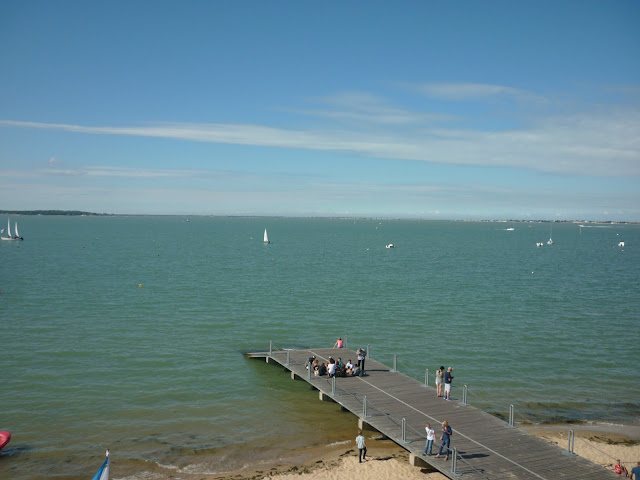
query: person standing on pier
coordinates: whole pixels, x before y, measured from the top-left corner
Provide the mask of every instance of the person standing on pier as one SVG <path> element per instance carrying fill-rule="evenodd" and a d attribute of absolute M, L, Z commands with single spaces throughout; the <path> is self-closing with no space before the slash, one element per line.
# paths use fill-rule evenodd
<path fill-rule="evenodd" d="M 359 463 L 361 463 L 366 460 L 367 447 L 366 446 L 365 442 L 365 438 L 362 434 L 362 430 L 359 430 L 358 435 L 355 440 L 359 451 Z"/>
<path fill-rule="evenodd" d="M 361 348 L 359 348 L 357 352 L 357 359 L 358 363 L 357 364 L 359 368 L 360 366 L 360 375 L 364 374 L 365 368 L 365 363 L 366 351 L 365 351 Z"/>
<path fill-rule="evenodd" d="M 453 368 L 449 367 L 445 373 L 444 377 L 445 389 L 445 400 L 451 400 L 450 398 L 451 386 L 452 381 L 454 378 L 452 374 Z"/>
<path fill-rule="evenodd" d="M 435 380 L 437 391 L 437 397 L 441 397 L 442 395 L 442 385 L 444 373 L 444 366 L 441 366 L 436 372 L 435 376 Z"/>
<path fill-rule="evenodd" d="M 637 464 L 637 466 L 633 467 L 630 473 L 630 478 L 634 479 L 635 480 L 640 480 L 640 461 L 638 461 Z"/>
<path fill-rule="evenodd" d="M 452 434 L 452 430 L 447 421 L 445 420 L 442 424 L 442 428 L 441 443 L 438 454 L 434 458 L 439 458 L 445 446 L 447 450 L 445 460 L 449 460 L 450 450 L 450 438 Z"/>
<path fill-rule="evenodd" d="M 434 429 L 432 429 L 429 423 L 426 423 L 425 429 L 427 433 L 425 450 L 424 451 L 425 455 L 429 456 L 432 455 L 432 449 L 433 443 L 435 439 L 435 433 Z"/>

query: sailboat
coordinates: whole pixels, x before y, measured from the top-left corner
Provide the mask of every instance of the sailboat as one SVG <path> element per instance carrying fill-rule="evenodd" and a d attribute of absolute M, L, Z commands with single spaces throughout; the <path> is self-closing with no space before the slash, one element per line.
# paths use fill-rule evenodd
<path fill-rule="evenodd" d="M 268 238 L 267 230 L 265 228 L 264 233 L 264 242 L 265 244 L 269 244 L 270 242 Z"/>
<path fill-rule="evenodd" d="M 1 237 L 2 240 L 23 240 L 23 237 L 20 236 L 18 231 L 17 222 L 15 222 L 15 235 L 12 235 L 11 232 L 10 224 L 10 220 L 8 217 L 7 230 L 7 237 Z"/>
<path fill-rule="evenodd" d="M 550 237 L 548 241 L 547 242 L 548 245 L 552 245 L 554 243 L 552 239 L 552 222 L 550 225 Z"/>

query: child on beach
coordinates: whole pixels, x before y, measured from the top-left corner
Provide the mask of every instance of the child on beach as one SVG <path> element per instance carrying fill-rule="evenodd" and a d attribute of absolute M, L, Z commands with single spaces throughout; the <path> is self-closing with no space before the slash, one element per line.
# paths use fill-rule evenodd
<path fill-rule="evenodd" d="M 365 442 L 365 438 L 362 434 L 362 430 L 359 430 L 358 435 L 355 440 L 359 451 L 359 463 L 363 463 L 361 462 L 365 460 L 367 449 Z"/>
<path fill-rule="evenodd" d="M 625 466 L 624 466 L 620 460 L 617 460 L 617 462 L 614 468 L 615 473 L 624 477 L 628 477 L 628 471 Z"/>

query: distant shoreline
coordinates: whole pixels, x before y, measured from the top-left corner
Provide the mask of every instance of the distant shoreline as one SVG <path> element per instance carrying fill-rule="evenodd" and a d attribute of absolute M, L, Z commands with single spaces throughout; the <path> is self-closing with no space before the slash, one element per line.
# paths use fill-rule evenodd
<path fill-rule="evenodd" d="M 133 214 L 111 213 L 101 213 L 71 210 L 8 210 L 0 212 L 0 215 L 20 215 L 43 216 L 128 216 L 126 217 L 136 216 L 198 217 L 248 218 L 306 218 L 329 219 L 392 220 L 448 221 L 457 222 L 498 223 L 558 223 L 581 224 L 611 225 L 640 224 L 640 221 L 586 220 L 560 220 L 532 219 L 528 220 L 524 219 L 447 219 L 413 218 L 362 216 L 332 216 L 328 215 L 306 216 L 268 215 L 236 215 L 214 214 Z"/>

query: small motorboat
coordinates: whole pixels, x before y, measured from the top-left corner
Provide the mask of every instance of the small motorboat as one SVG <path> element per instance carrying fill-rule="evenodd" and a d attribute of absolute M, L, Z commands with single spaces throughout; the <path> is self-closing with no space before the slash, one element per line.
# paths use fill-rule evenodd
<path fill-rule="evenodd" d="M 390 243 L 391 244 L 387 244 L 386 247 L 387 249 L 394 248 L 394 244 Z"/>
<path fill-rule="evenodd" d="M 0 431 L 0 450 L 2 450 L 9 442 L 11 438 L 11 433 L 7 431 Z"/>

